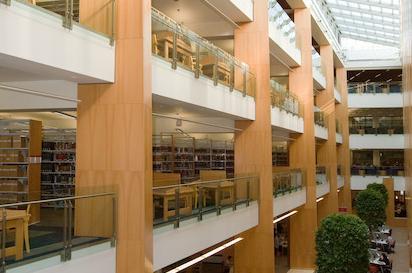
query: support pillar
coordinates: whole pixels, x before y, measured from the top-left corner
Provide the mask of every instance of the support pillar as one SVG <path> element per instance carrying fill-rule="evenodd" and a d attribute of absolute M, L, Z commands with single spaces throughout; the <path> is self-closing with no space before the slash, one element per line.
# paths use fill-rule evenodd
<path fill-rule="evenodd" d="M 258 226 L 240 235 L 244 240 L 235 245 L 235 273 L 274 273 L 274 248 L 273 221 L 273 196 L 272 173 L 272 138 L 270 114 L 270 89 L 269 85 L 270 69 L 268 34 L 268 1 L 254 1 L 254 22 L 242 24 L 239 29 L 235 29 L 235 56 L 250 65 L 251 71 L 256 75 L 256 121 L 237 121 L 235 125 L 244 131 L 235 133 L 235 174 L 256 173 L 260 178 L 260 185 L 259 222 Z"/>
<path fill-rule="evenodd" d="M 301 52 L 302 62 L 301 66 L 293 69 L 289 74 L 289 87 L 292 93 L 296 94 L 303 106 L 304 129 L 304 133 L 297 137 L 290 145 L 290 164 L 291 168 L 300 168 L 305 172 L 307 197 L 305 205 L 294 215 L 290 219 L 290 264 L 292 269 L 315 269 L 315 234 L 317 227 L 316 185 L 316 162 L 314 124 L 314 106 L 313 87 L 312 64 L 312 44 L 311 15 L 309 9 L 294 9 L 294 20 L 295 24 L 297 45 Z"/>
<path fill-rule="evenodd" d="M 78 97 L 81 101 L 78 105 L 77 134 L 76 193 L 115 190 L 118 194 L 118 200 L 116 273 L 152 273 L 152 235 L 153 231 L 152 216 L 152 111 L 151 73 L 151 0 L 117 0 L 116 40 L 115 84 L 99 84 L 79 85 Z M 112 225 L 110 212 L 105 206 L 99 210 L 93 202 L 85 203 L 81 206 L 76 203 L 76 234 L 98 234 L 105 233 Z M 94 29 L 106 30 L 112 14 L 107 11 L 109 5 L 104 0 L 80 0 L 80 21 Z"/>

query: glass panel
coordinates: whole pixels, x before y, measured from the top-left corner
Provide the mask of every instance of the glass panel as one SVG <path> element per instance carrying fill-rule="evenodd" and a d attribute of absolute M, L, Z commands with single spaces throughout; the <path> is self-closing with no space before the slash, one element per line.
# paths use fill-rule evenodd
<path fill-rule="evenodd" d="M 203 76 L 214 81 L 215 85 L 221 84 L 250 96 L 254 96 L 255 92 L 256 84 L 254 75 L 250 71 L 248 65 L 241 62 L 229 54 L 198 35 L 169 18 L 157 10 L 152 8 L 152 54 L 172 63 L 172 68 L 180 67 L 194 72 L 195 77 Z"/>
<path fill-rule="evenodd" d="M 316 111 L 315 113 L 314 111 L 314 118 L 315 124 L 316 124 L 323 127 L 327 128 L 327 123 L 324 112 L 320 111 Z"/>
<path fill-rule="evenodd" d="M 291 113 L 295 115 L 301 116 L 303 115 L 302 106 L 296 96 L 295 96 L 291 93 L 289 91 L 286 86 L 286 85 L 281 84 L 272 78 L 270 81 L 271 89 L 271 94 L 272 106 L 275 107 L 279 108 L 289 113 Z"/>
<path fill-rule="evenodd" d="M 288 172 L 277 173 L 273 173 L 273 195 L 276 197 L 294 192 L 301 190 L 304 186 L 304 180 L 302 171 L 298 169 L 295 169 Z"/>
<path fill-rule="evenodd" d="M 282 32 L 284 37 L 296 48 L 296 38 L 295 25 L 294 23 L 288 15 L 283 9 L 281 5 L 276 1 L 272 0 L 270 0 L 269 3 L 269 24 L 274 24 L 278 30 Z"/>
<path fill-rule="evenodd" d="M 325 166 L 317 166 L 316 169 L 316 184 L 319 185 L 328 183 L 327 175 L 327 171 Z"/>
<path fill-rule="evenodd" d="M 258 177 L 236 177 L 227 179 L 204 181 L 197 181 L 192 183 L 171 185 L 158 187 L 153 187 L 154 219 L 154 226 L 161 226 L 170 224 L 174 224 L 175 228 L 179 226 L 180 221 L 187 219 L 194 218 L 201 220 L 204 214 L 212 213 L 221 214 L 223 210 L 228 208 L 235 209 L 236 206 L 249 205 L 249 202 L 258 200 L 259 195 L 258 188 Z"/>

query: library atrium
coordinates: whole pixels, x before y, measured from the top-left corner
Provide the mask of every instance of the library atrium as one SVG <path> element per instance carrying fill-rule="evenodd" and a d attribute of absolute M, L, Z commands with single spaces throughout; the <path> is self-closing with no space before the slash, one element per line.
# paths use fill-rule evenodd
<path fill-rule="evenodd" d="M 412 249 L 409 242 L 412 231 L 412 139 L 409 133 L 412 129 L 412 0 L 4 0 L 0 1 L 0 273 L 321 273 L 342 272 L 365 273 L 408 273 L 412 267 Z"/>

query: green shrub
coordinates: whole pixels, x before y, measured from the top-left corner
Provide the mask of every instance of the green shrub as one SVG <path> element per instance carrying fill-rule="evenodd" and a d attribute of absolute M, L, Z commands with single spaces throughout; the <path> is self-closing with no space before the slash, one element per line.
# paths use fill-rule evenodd
<path fill-rule="evenodd" d="M 369 189 L 377 191 L 382 194 L 383 197 L 385 201 L 385 207 L 387 206 L 388 202 L 388 192 L 384 184 L 372 183 L 367 185 L 367 189 Z"/>
<path fill-rule="evenodd" d="M 385 210 L 386 206 L 384 198 L 381 193 L 375 190 L 367 189 L 362 191 L 357 195 L 356 202 L 356 210 L 359 217 L 364 221 L 371 231 L 375 230 L 375 229 L 384 224 L 386 220 L 386 212 Z"/>
<path fill-rule="evenodd" d="M 317 256 L 316 263 L 318 268 L 317 273 L 329 273 L 333 272 L 344 273 L 364 273 L 368 271 L 369 259 L 369 255 L 368 251 L 369 245 L 369 234 L 367 225 L 355 215 L 334 214 L 325 218 L 321 223 L 316 235 L 316 244 Z"/>

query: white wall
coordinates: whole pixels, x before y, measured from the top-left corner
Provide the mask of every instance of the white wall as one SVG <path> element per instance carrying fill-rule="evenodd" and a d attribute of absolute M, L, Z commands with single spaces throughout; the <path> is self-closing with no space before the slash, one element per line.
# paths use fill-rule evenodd
<path fill-rule="evenodd" d="M 232 237 L 257 225 L 259 220 L 258 213 L 259 210 L 257 202 L 252 202 L 249 207 L 239 208 L 235 211 L 230 208 L 222 211 L 222 215 L 218 216 L 214 213 L 205 215 L 202 221 L 198 222 L 197 218 L 181 222 L 180 228 L 176 229 L 171 226 L 154 229 L 154 243 L 153 248 L 154 254 L 153 269 L 155 271 L 180 260 L 223 241 Z"/>
<path fill-rule="evenodd" d="M 295 45 L 295 44 L 290 42 L 288 38 L 283 35 L 282 31 L 277 28 L 276 23 L 272 22 L 269 22 L 269 38 L 270 54 L 281 60 L 281 61 L 289 66 L 294 67 L 301 65 L 301 52 Z"/>
<path fill-rule="evenodd" d="M 172 69 L 170 63 L 156 57 L 152 57 L 152 89 L 153 95 L 166 99 L 172 100 L 173 104 L 186 104 L 191 107 L 198 107 L 199 110 L 211 110 L 216 111 L 221 114 L 226 114 L 231 116 L 236 119 L 244 119 L 255 120 L 255 101 L 253 97 L 247 96 L 243 97 L 242 93 L 235 90 L 231 92 L 229 88 L 222 85 L 214 86 L 213 81 L 207 78 L 203 77 L 196 79 L 193 72 L 180 68 Z"/>
<path fill-rule="evenodd" d="M 320 126 L 316 124 L 314 124 L 315 128 L 315 137 L 320 139 L 327 140 L 328 140 L 328 129 L 324 127 Z"/>
<path fill-rule="evenodd" d="M 318 198 L 323 196 L 329 193 L 330 191 L 330 185 L 329 183 L 326 183 L 318 185 L 316 187 L 316 197 Z"/>
<path fill-rule="evenodd" d="M 87 83 L 102 82 L 114 82 L 115 47 L 109 45 L 109 39 L 74 24 L 72 31 L 62 27 L 62 18 L 31 7 L 27 4 L 13 0 L 10 6 L 0 5 L 0 37 L 2 37 L 0 44 L 0 56 L 3 60 L 0 66 L 13 66 L 14 69 L 29 73 L 34 73 L 41 79 L 61 79 Z"/>
<path fill-rule="evenodd" d="M 348 107 L 351 108 L 399 108 L 403 107 L 403 100 L 402 93 L 391 93 L 387 94 L 348 94 Z"/>
<path fill-rule="evenodd" d="M 405 144 L 404 135 L 397 134 L 391 135 L 356 135 L 354 134 L 349 136 L 350 145 L 350 149 L 405 149 Z"/>
<path fill-rule="evenodd" d="M 343 138 L 342 134 L 338 133 L 336 133 L 336 143 L 341 144 L 343 143 Z"/>
<path fill-rule="evenodd" d="M 390 177 L 388 176 L 351 176 L 351 189 L 354 190 L 365 190 L 368 184 L 377 183 L 383 183 L 383 179 Z M 405 177 L 401 176 L 393 176 L 394 182 L 394 189 L 397 191 L 404 191 L 405 189 Z"/>
<path fill-rule="evenodd" d="M 300 206 L 304 205 L 306 202 L 306 187 L 303 187 L 303 189 L 292 193 L 280 196 L 277 197 L 273 199 L 273 216 L 276 217 L 287 212 L 297 208 Z"/>
<path fill-rule="evenodd" d="M 249 22 L 253 21 L 253 9 L 254 5 L 253 0 L 210 0 L 208 1 L 234 22 Z"/>
<path fill-rule="evenodd" d="M 344 177 L 342 175 L 338 175 L 337 178 L 337 187 L 338 189 L 344 186 Z"/>
<path fill-rule="evenodd" d="M 233 133 L 233 131 L 229 131 L 228 129 L 220 128 L 194 123 L 183 121 L 181 126 L 176 126 L 176 120 L 158 117 L 153 117 L 153 134 L 157 135 L 161 133 L 172 133 L 172 132 L 176 133 L 176 129 L 180 129 L 187 133 L 197 133 L 201 134 L 218 133 Z M 224 126 L 234 128 L 234 120 L 229 119 L 225 118 L 205 118 L 191 117 L 190 120 L 195 121 L 208 123 L 212 124 L 216 124 L 220 126 Z"/>
<path fill-rule="evenodd" d="M 304 131 L 304 123 L 303 118 L 297 116 L 280 109 L 281 108 L 275 107 L 271 107 L 271 124 L 276 127 L 288 130 L 289 131 L 297 133 L 303 133 Z"/>
<path fill-rule="evenodd" d="M 335 88 L 334 89 L 334 93 L 335 101 L 339 103 L 343 102 L 342 101 L 341 95 L 339 91 Z"/>
<path fill-rule="evenodd" d="M 326 87 L 326 79 L 324 75 L 317 69 L 314 66 L 312 69 L 313 76 L 314 88 L 317 90 L 324 90 Z"/>
<path fill-rule="evenodd" d="M 35 81 L 13 82 L 4 82 L 0 83 L 0 110 L 4 111 L 11 110 L 31 110 L 66 109 L 77 109 L 77 83 L 59 80 L 50 80 L 48 81 Z M 39 92 L 45 95 L 45 96 L 24 93 L 10 90 L 6 88 L 1 88 L 1 85 L 21 88 Z M 62 97 L 61 99 L 48 97 L 46 95 Z"/>

